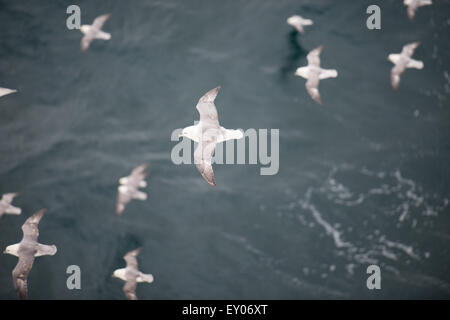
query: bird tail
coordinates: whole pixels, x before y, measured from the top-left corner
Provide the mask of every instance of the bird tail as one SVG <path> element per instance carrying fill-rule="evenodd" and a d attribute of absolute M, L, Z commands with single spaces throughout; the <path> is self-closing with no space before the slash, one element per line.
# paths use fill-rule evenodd
<path fill-rule="evenodd" d="M 407 68 L 410 68 L 423 69 L 424 65 L 422 61 L 414 60 L 415 59 L 410 59 L 407 65 Z"/>
<path fill-rule="evenodd" d="M 20 215 L 22 211 L 21 208 L 20 208 L 10 205 L 6 210 L 5 212 L 8 214 Z"/>
<path fill-rule="evenodd" d="M 152 283 L 154 280 L 153 276 L 151 275 L 153 274 L 145 274 L 141 273 L 139 277 L 137 279 L 138 282 L 143 282 Z"/>

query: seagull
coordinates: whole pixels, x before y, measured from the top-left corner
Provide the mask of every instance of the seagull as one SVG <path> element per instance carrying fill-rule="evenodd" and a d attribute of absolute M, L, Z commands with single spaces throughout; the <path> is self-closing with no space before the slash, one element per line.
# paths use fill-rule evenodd
<path fill-rule="evenodd" d="M 225 141 L 233 139 L 240 139 L 243 137 L 243 133 L 239 130 L 232 130 L 222 127 L 219 123 L 217 110 L 214 101 L 218 93 L 220 86 L 208 91 L 208 92 L 200 98 L 196 107 L 200 115 L 200 120 L 196 125 L 187 127 L 183 129 L 179 137 L 186 137 L 198 143 L 198 145 L 194 153 L 194 163 L 204 179 L 212 186 L 216 186 L 213 169 L 212 168 L 211 159 L 214 153 L 216 144 Z"/>
<path fill-rule="evenodd" d="M 2 88 L 0 86 L 0 97 L 3 96 L 17 92 L 18 91 L 14 89 Z"/>
<path fill-rule="evenodd" d="M 139 190 L 139 188 L 145 188 L 147 185 L 146 181 L 144 180 L 147 175 L 146 170 L 148 164 L 142 164 L 134 169 L 129 176 L 120 178 L 119 180 L 118 195 L 116 209 L 116 214 L 119 218 L 121 216 L 125 208 L 126 204 L 132 200 L 132 199 L 145 200 L 147 199 L 147 194 Z"/>
<path fill-rule="evenodd" d="M 430 5 L 432 4 L 432 0 L 404 0 L 404 5 L 407 6 L 407 14 L 409 19 L 412 20 L 413 20 L 416 12 L 419 7 L 424 6 Z"/>
<path fill-rule="evenodd" d="M 295 16 L 292 16 L 287 19 L 287 23 L 295 28 L 298 32 L 303 33 L 304 33 L 304 26 L 308 26 L 313 24 L 313 21 L 309 19 L 306 19 L 298 15 L 293 15 Z"/>
<path fill-rule="evenodd" d="M 22 211 L 21 212 L 21 208 L 16 207 L 12 205 L 11 204 L 14 198 L 20 194 L 18 193 L 6 193 L 8 194 L 4 194 L 0 200 L 0 218 L 4 215 L 2 214 L 7 214 L 20 215 Z"/>
<path fill-rule="evenodd" d="M 23 235 L 21 242 L 7 247 L 4 253 L 13 255 L 19 258 L 18 262 L 12 273 L 14 286 L 19 295 L 20 299 L 27 299 L 27 280 L 28 274 L 32 268 L 35 257 L 39 257 L 45 255 L 49 255 L 53 256 L 57 251 L 56 245 L 45 245 L 38 243 L 38 238 L 39 234 L 38 225 L 46 209 L 42 209 L 27 219 L 22 227 Z"/>
<path fill-rule="evenodd" d="M 80 30 L 84 35 L 81 41 L 81 48 L 83 52 L 86 52 L 91 42 L 95 39 L 109 40 L 111 38 L 111 34 L 103 31 L 101 29 L 104 24 L 109 18 L 112 14 L 105 14 L 100 16 L 95 19 L 92 25 L 81 25 Z"/>
<path fill-rule="evenodd" d="M 136 257 L 138 255 L 142 248 L 139 248 L 129 252 L 123 257 L 126 262 L 126 268 L 118 269 L 114 271 L 112 276 L 120 279 L 126 282 L 123 288 L 126 298 L 130 300 L 137 300 L 136 289 L 137 283 L 147 282 L 148 283 L 152 283 L 154 279 L 152 275 L 143 273 L 138 270 L 138 265 Z"/>
<path fill-rule="evenodd" d="M 400 81 L 400 75 L 404 72 L 406 68 L 412 68 L 421 69 L 425 66 L 422 61 L 415 60 L 411 58 L 414 53 L 415 49 L 420 45 L 420 42 L 414 42 L 404 46 L 400 54 L 389 54 L 388 60 L 395 64 L 391 71 L 391 83 L 394 90 L 398 89 Z"/>
<path fill-rule="evenodd" d="M 320 80 L 330 78 L 337 78 L 338 74 L 337 70 L 333 69 L 322 69 L 320 66 L 320 54 L 324 46 L 320 46 L 309 52 L 307 56 L 308 66 L 305 67 L 301 67 L 296 70 L 295 75 L 300 76 L 307 79 L 306 86 L 307 91 L 312 98 L 314 100 L 320 104 L 322 104 L 318 87 Z"/>

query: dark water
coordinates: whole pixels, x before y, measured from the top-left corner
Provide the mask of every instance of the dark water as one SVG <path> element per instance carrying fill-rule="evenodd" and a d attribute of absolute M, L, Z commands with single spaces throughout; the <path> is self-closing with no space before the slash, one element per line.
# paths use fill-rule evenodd
<path fill-rule="evenodd" d="M 33 299 L 123 299 L 121 280 L 110 278 L 114 269 L 124 267 L 123 254 L 139 246 L 144 247 L 138 259 L 141 271 L 154 274 L 155 283 L 138 285 L 137 294 L 141 299 L 262 298 L 278 299 L 405 298 L 450 298 L 450 204 L 450 67 L 449 58 L 450 1 L 435 1 L 433 6 L 420 8 L 413 23 L 409 21 L 401 1 L 380 1 L 382 29 L 374 32 L 366 29 L 366 8 L 374 1 L 191 1 L 76 1 L 82 12 L 82 23 L 90 23 L 98 14 L 113 13 L 103 30 L 113 33 L 110 41 L 95 41 L 85 55 L 79 51 L 80 31 L 66 29 L 66 9 L 73 1 L 0 1 L 0 86 L 18 89 L 19 93 L 0 98 L 0 193 L 22 192 L 13 203 L 23 208 L 22 216 L 5 215 L 0 221 L 0 248 L 21 240 L 20 226 L 35 210 L 49 208 L 40 225 L 40 243 L 57 244 L 58 254 L 37 259 L 29 277 L 29 297 Z M 201 95 L 218 84 L 223 87 L 216 101 L 222 125 L 231 128 L 278 128 L 280 132 L 280 170 L 276 176 L 260 176 L 259 165 L 215 165 L 217 188 L 210 188 L 192 165 L 174 165 L 170 159 L 172 131 L 199 119 L 195 105 Z M 150 162 L 148 200 L 131 202 L 119 222 L 114 215 L 117 180 L 143 162 Z M 306 53 L 323 43 L 322 67 L 338 69 L 340 77 L 320 82 L 323 107 L 315 103 L 306 93 L 303 79 L 292 75 L 297 67 L 306 64 Z M 409 69 L 403 74 L 399 92 L 394 93 L 389 84 L 390 62 L 385 58 L 411 41 L 422 41 L 414 56 L 425 63 L 424 70 Z M 10 273 L 18 260 L 12 256 L 0 255 L 0 299 L 16 299 Z M 300 14 L 315 21 L 300 38 L 284 20 L 292 14 Z M 69 291 L 66 287 L 66 267 L 73 264 L 82 267 L 82 290 Z M 381 266 L 381 291 L 366 289 L 366 267 L 372 263 Z"/>

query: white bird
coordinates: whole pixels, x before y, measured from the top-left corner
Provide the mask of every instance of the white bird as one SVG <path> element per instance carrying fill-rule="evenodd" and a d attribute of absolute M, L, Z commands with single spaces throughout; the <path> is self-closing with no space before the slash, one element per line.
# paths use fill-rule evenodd
<path fill-rule="evenodd" d="M 3 96 L 17 92 L 18 91 L 14 89 L 2 88 L 0 86 L 0 97 Z"/>
<path fill-rule="evenodd" d="M 322 50 L 323 46 L 320 46 L 309 52 L 307 56 L 308 66 L 304 67 L 301 67 L 296 70 L 295 75 L 300 76 L 307 79 L 306 86 L 307 91 L 312 98 L 314 100 L 320 104 L 322 103 L 321 101 L 320 94 L 318 88 L 320 80 L 330 78 L 337 78 L 338 74 L 337 70 L 333 69 L 322 69 L 320 66 L 320 54 Z"/>
<path fill-rule="evenodd" d="M 7 214 L 20 215 L 22 211 L 21 212 L 21 208 L 16 207 L 11 204 L 14 198 L 20 194 L 18 193 L 6 193 L 8 194 L 4 194 L 0 200 L 0 218 L 4 215 L 2 214 Z"/>
<path fill-rule="evenodd" d="M 304 33 L 304 26 L 308 26 L 313 24 L 313 21 L 309 19 L 306 19 L 298 15 L 293 15 L 295 16 L 292 16 L 287 19 L 287 23 L 295 28 L 298 32 L 303 33 Z"/>
<path fill-rule="evenodd" d="M 119 180 L 118 195 L 116 209 L 116 214 L 119 218 L 121 216 L 124 210 L 127 203 L 134 199 L 141 200 L 147 200 L 147 194 L 139 190 L 139 188 L 145 188 L 147 185 L 146 181 L 144 180 L 147 175 L 146 169 L 148 165 L 146 164 L 142 164 L 134 169 L 129 176 L 120 178 Z"/>
<path fill-rule="evenodd" d="M 407 14 L 409 19 L 412 20 L 413 20 L 416 12 L 419 7 L 424 6 L 430 5 L 432 4 L 432 0 L 404 0 L 404 5 L 407 6 Z"/>
<path fill-rule="evenodd" d="M 148 283 L 152 283 L 154 279 L 152 275 L 143 273 L 138 270 L 138 265 L 136 257 L 138 255 L 142 248 L 139 248 L 129 252 L 123 257 L 126 262 L 126 268 L 118 269 L 114 271 L 112 276 L 120 279 L 126 282 L 125 283 L 123 290 L 127 299 L 132 300 L 137 300 L 136 291 L 137 283 L 147 282 Z"/>
<path fill-rule="evenodd" d="M 103 31 L 101 29 L 106 21 L 107 21 L 112 14 L 105 14 L 100 16 L 95 19 L 92 25 L 81 25 L 80 30 L 84 35 L 81 41 L 81 48 L 83 52 L 87 51 L 91 42 L 95 39 L 109 40 L 111 38 L 111 34 Z"/>
<path fill-rule="evenodd" d="M 389 54 L 388 59 L 390 61 L 395 65 L 391 70 L 391 83 L 394 90 L 398 89 L 400 81 L 400 75 L 408 68 L 412 68 L 421 69 L 425 66 L 422 61 L 415 60 L 411 58 L 414 53 L 415 49 L 420 45 L 420 42 L 414 42 L 404 46 L 400 54 Z"/>
<path fill-rule="evenodd" d="M 233 139 L 240 139 L 243 137 L 243 133 L 239 130 L 233 130 L 222 127 L 219 123 L 217 110 L 214 101 L 220 88 L 220 86 L 209 91 L 203 96 L 200 98 L 196 107 L 200 115 L 200 120 L 196 125 L 187 127 L 183 129 L 179 137 L 186 137 L 198 143 L 198 145 L 194 153 L 194 163 L 204 179 L 212 186 L 216 186 L 211 160 L 215 150 L 216 144 L 225 141 Z"/>
<path fill-rule="evenodd" d="M 55 245 L 45 245 L 38 243 L 38 238 L 39 234 L 38 225 L 46 209 L 42 209 L 27 219 L 22 227 L 23 237 L 20 243 L 8 246 L 3 253 L 13 255 L 19 258 L 18 262 L 12 273 L 14 286 L 21 300 L 22 299 L 27 299 L 27 278 L 36 257 L 47 255 L 53 256 L 58 251 Z"/>

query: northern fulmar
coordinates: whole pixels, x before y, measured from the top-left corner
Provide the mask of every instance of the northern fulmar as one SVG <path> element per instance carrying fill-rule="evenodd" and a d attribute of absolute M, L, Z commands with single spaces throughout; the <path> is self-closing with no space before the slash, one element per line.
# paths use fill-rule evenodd
<path fill-rule="evenodd" d="M 215 150 L 216 144 L 225 141 L 233 139 L 240 139 L 243 137 L 243 133 L 239 130 L 233 130 L 222 127 L 219 123 L 217 110 L 214 101 L 219 91 L 220 86 L 209 91 L 203 96 L 199 100 L 196 107 L 200 115 L 200 120 L 196 125 L 190 126 L 183 129 L 179 137 L 186 137 L 198 143 L 198 145 L 194 153 L 194 162 L 198 170 L 206 182 L 212 186 L 216 186 L 211 160 Z"/>
<path fill-rule="evenodd" d="M 320 80 L 330 78 L 337 78 L 338 74 L 337 70 L 333 69 L 322 69 L 320 66 L 320 54 L 324 46 L 320 46 L 309 52 L 307 56 L 308 66 L 304 67 L 301 67 L 296 70 L 295 75 L 300 76 L 308 80 L 305 85 L 308 92 L 312 99 L 322 105 L 320 94 L 318 88 Z"/>
<path fill-rule="evenodd" d="M 105 14 L 100 16 L 95 19 L 92 25 L 81 25 L 80 30 L 84 35 L 81 41 L 81 48 L 83 52 L 86 52 L 89 47 L 90 43 L 95 39 L 108 40 L 111 38 L 111 34 L 103 31 L 101 29 L 106 21 L 110 18 L 111 14 Z"/>
<path fill-rule="evenodd" d="M 420 45 L 420 42 L 414 42 L 403 46 L 402 50 L 400 54 L 389 54 L 388 59 L 390 61 L 395 65 L 391 70 L 391 83 L 394 90 L 398 90 L 401 75 L 407 68 L 411 68 L 422 69 L 424 66 L 423 61 L 415 60 L 411 58 L 414 53 L 415 49 Z"/>
<path fill-rule="evenodd" d="M 138 270 L 138 265 L 136 257 L 138 255 L 142 248 L 139 248 L 129 252 L 123 257 L 126 262 L 126 267 L 114 271 L 112 276 L 120 279 L 125 281 L 123 291 L 125 295 L 128 300 L 137 300 L 136 291 L 137 283 L 147 282 L 148 283 L 152 283 L 154 279 L 152 275 L 143 273 Z"/>
<path fill-rule="evenodd" d="M 21 242 L 7 247 L 3 253 L 13 255 L 19 258 L 18 262 L 12 273 L 13 281 L 14 286 L 18 294 L 20 299 L 27 299 L 27 278 L 36 257 L 47 255 L 53 256 L 57 251 L 56 245 L 45 245 L 38 243 L 39 230 L 38 225 L 46 209 L 42 209 L 27 219 L 22 227 L 23 235 Z"/>

